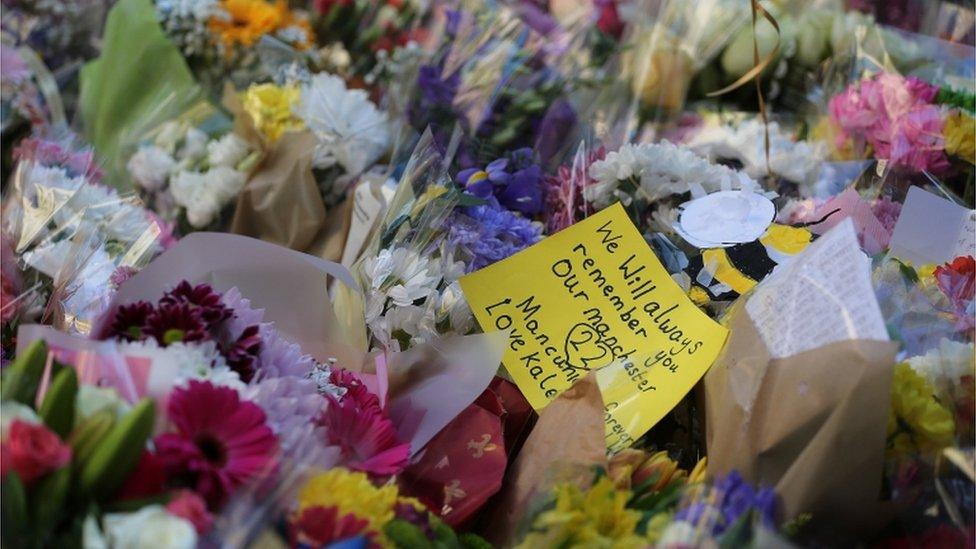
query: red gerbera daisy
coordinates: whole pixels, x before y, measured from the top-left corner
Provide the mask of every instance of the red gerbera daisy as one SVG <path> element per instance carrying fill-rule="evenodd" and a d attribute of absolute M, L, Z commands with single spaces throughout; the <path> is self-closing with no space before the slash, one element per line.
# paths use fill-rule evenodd
<path fill-rule="evenodd" d="M 325 507 L 321 506 L 314 506 L 304 510 L 289 522 L 289 535 L 292 547 L 299 546 L 325 547 L 335 542 L 359 536 L 364 536 L 371 540 L 376 533 L 368 530 L 368 521 L 357 517 L 352 514 L 347 514 L 340 517 L 338 508 L 334 506 Z"/>
<path fill-rule="evenodd" d="M 270 472 L 274 468 L 277 439 L 266 423 L 265 413 L 260 407 L 249 401 L 242 401 L 233 389 L 193 380 L 184 388 L 175 389 L 170 395 L 167 410 L 169 419 L 177 432 L 160 435 L 155 441 L 158 456 L 163 460 L 172 479 L 181 479 L 201 495 L 211 507 L 217 507 L 238 487 Z"/>

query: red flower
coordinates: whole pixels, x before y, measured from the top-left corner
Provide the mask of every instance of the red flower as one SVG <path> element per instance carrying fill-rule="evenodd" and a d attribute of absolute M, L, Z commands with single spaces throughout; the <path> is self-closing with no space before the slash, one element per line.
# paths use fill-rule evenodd
<path fill-rule="evenodd" d="M 221 294 L 216 292 L 209 284 L 200 284 L 193 287 L 188 281 L 184 280 L 162 297 L 159 305 L 173 305 L 184 303 L 200 313 L 200 318 L 210 327 L 218 325 L 232 316 L 232 310 L 225 306 L 221 300 Z"/>
<path fill-rule="evenodd" d="M 260 327 L 255 324 L 244 329 L 240 336 L 229 347 L 224 353 L 228 366 L 239 374 L 242 381 L 248 383 L 253 379 L 256 369 L 254 364 L 260 352 L 262 341 L 260 334 Z"/>
<path fill-rule="evenodd" d="M 347 467 L 376 476 L 396 475 L 406 466 L 409 456 L 409 443 L 401 442 L 392 422 L 378 407 L 363 407 L 348 393 L 341 401 L 329 397 L 330 404 L 320 420 L 327 429 L 329 444 L 339 447 L 342 451 L 343 462 Z"/>
<path fill-rule="evenodd" d="M 71 448 L 62 442 L 59 437 L 44 425 L 30 423 L 20 420 L 14 420 L 10 427 L 7 440 L 2 444 L 3 464 L 3 475 L 12 470 L 16 473 L 24 485 L 29 485 L 41 477 L 68 464 L 71 459 Z"/>
<path fill-rule="evenodd" d="M 976 260 L 971 256 L 960 256 L 950 263 L 937 267 L 934 273 L 938 286 L 948 298 L 958 318 L 960 329 L 966 331 L 972 330 L 974 326 L 973 311 L 973 302 L 976 297 Z"/>
<path fill-rule="evenodd" d="M 183 489 L 176 491 L 166 507 L 167 511 L 172 515 L 182 518 L 193 524 L 196 530 L 200 534 L 207 533 L 213 524 L 213 517 L 208 511 L 205 503 L 199 495 L 192 491 Z"/>
<path fill-rule="evenodd" d="M 145 301 L 138 301 L 131 304 L 119 306 L 111 323 L 106 338 L 119 338 L 125 340 L 132 341 L 141 340 L 144 335 L 144 329 L 146 320 L 155 310 L 152 304 Z"/>
<path fill-rule="evenodd" d="M 211 507 L 219 506 L 235 489 L 273 470 L 277 448 L 277 439 L 266 423 L 266 415 L 260 407 L 248 401 L 242 401 L 233 389 L 193 380 L 184 388 L 175 389 L 170 396 L 167 410 L 169 419 L 177 432 L 164 434 L 156 438 L 157 453 L 166 465 L 170 477 L 182 479 L 206 500 Z"/>
<path fill-rule="evenodd" d="M 134 470 L 123 483 L 115 498 L 120 501 L 142 499 L 162 494 L 165 490 L 166 474 L 163 462 L 155 455 L 148 451 L 144 451 Z"/>
<path fill-rule="evenodd" d="M 293 547 L 301 545 L 316 547 L 324 547 L 336 542 L 359 536 L 364 536 L 372 540 L 376 533 L 368 530 L 368 521 L 357 517 L 352 514 L 347 514 L 340 517 L 337 507 L 333 506 L 326 507 L 320 506 L 307 508 L 289 522 L 289 538 Z"/>
<path fill-rule="evenodd" d="M 313 5 L 314 9 L 320 14 L 326 15 L 335 7 L 345 7 L 353 4 L 355 0 L 314 0 Z"/>
<path fill-rule="evenodd" d="M 148 336 L 155 338 L 162 347 L 177 342 L 191 342 L 206 341 L 211 338 L 200 315 L 200 311 L 187 303 L 178 303 L 176 304 L 164 304 L 147 316 L 143 333 Z"/>
<path fill-rule="evenodd" d="M 596 0 L 595 4 L 599 12 L 599 18 L 596 25 L 601 32 L 616 39 L 620 38 L 624 30 L 624 24 L 621 20 L 618 13 L 616 0 Z"/>

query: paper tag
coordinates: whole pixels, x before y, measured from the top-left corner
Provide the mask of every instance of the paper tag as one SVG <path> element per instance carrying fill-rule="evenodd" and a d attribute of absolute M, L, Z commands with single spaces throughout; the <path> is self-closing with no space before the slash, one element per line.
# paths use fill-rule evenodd
<path fill-rule="evenodd" d="M 823 223 L 819 223 L 810 227 L 811 232 L 818 234 L 823 234 L 838 225 L 846 218 L 852 219 L 859 239 L 865 251 L 870 255 L 874 255 L 880 252 L 888 246 L 891 236 L 873 212 L 871 207 L 858 193 L 852 186 L 820 206 L 811 217 L 818 220 L 828 214 L 831 214 Z"/>
<path fill-rule="evenodd" d="M 890 250 L 895 257 L 918 265 L 931 263 L 938 264 L 950 262 L 960 255 L 972 255 L 976 240 L 976 212 L 925 191 L 917 187 L 911 187 L 909 191 L 891 239 Z"/>
<path fill-rule="evenodd" d="M 395 192 L 394 188 L 384 185 L 385 177 L 374 174 L 368 173 L 363 175 L 364 180 L 355 189 L 353 196 L 353 209 L 351 222 L 341 261 L 343 265 L 350 267 L 358 259 L 363 247 L 378 221 L 382 218 Z"/>
<path fill-rule="evenodd" d="M 746 310 L 756 326 L 773 358 L 783 358 L 835 342 L 854 339 L 889 340 L 888 333 L 871 282 L 870 259 L 861 251 L 852 221 L 848 218 L 809 246 L 789 263 L 776 269 L 772 275 L 756 287 L 753 294 L 746 303 Z"/>
<path fill-rule="evenodd" d="M 608 447 L 615 451 L 631 444 L 676 405 L 712 364 L 725 342 L 727 330 L 709 318 L 692 303 L 657 259 L 620 204 L 616 204 L 509 258 L 460 279 L 460 284 L 477 320 L 485 331 L 510 330 L 510 337 L 502 362 L 532 406 L 539 410 L 591 370 L 601 369 L 598 378 L 605 403 Z"/>

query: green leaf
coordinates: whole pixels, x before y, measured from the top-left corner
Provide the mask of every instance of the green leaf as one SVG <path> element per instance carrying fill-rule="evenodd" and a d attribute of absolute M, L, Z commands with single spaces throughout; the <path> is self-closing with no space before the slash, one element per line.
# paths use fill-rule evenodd
<path fill-rule="evenodd" d="M 2 387 L 0 387 L 0 401 L 15 401 L 34 408 L 34 401 L 45 367 L 48 354 L 48 349 L 45 341 L 39 340 L 31 344 L 13 360 L 4 373 Z"/>
<path fill-rule="evenodd" d="M 104 30 L 100 57 L 83 66 L 80 73 L 80 88 L 79 109 L 86 137 L 92 142 L 100 156 L 107 162 L 107 180 L 118 186 L 131 186 L 125 170 L 124 150 L 134 139 L 183 111 L 204 95 L 178 48 L 171 42 L 162 28 L 151 0 L 119 0 L 109 12 Z"/>
<path fill-rule="evenodd" d="M 37 412 L 45 424 L 63 440 L 68 436 L 74 424 L 75 408 L 75 402 L 78 390 L 77 376 L 73 368 L 63 367 L 54 377 L 50 387 Z"/>
<path fill-rule="evenodd" d="M 147 398 L 137 403 L 129 413 L 113 426 L 95 451 L 90 460 L 82 466 L 79 478 L 79 485 L 82 493 L 90 495 L 101 501 L 111 496 L 136 465 L 151 434 L 154 421 L 154 402 Z"/>
<path fill-rule="evenodd" d="M 2 537 L 4 547 L 17 547 L 23 545 L 30 530 L 26 493 L 23 485 L 16 473 L 8 473 L 0 485 L 0 525 L 2 525 Z"/>
<path fill-rule="evenodd" d="M 72 468 L 68 465 L 48 475 L 37 484 L 32 493 L 33 509 L 33 523 L 50 527 L 56 524 L 59 520 L 71 486 L 71 474 Z"/>
<path fill-rule="evenodd" d="M 403 520 L 395 519 L 388 523 L 384 528 L 384 534 L 400 549 L 427 549 L 434 546 L 417 526 Z"/>
<path fill-rule="evenodd" d="M 461 546 L 465 549 L 492 549 L 493 545 L 483 538 L 473 533 L 461 533 L 458 538 Z"/>

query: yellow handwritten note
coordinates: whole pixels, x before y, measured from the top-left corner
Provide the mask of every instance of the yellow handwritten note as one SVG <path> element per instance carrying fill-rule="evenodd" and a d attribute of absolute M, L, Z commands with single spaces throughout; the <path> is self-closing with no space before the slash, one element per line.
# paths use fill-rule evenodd
<path fill-rule="evenodd" d="M 698 309 L 671 278 L 618 203 L 570 227 L 513 256 L 462 278 L 460 284 L 475 316 L 484 330 L 511 330 L 503 364 L 531 404 L 539 410 L 591 370 L 599 370 L 597 376 L 604 398 L 608 448 L 615 451 L 629 446 L 655 424 L 682 399 L 712 364 L 724 344 L 728 331 Z"/>

